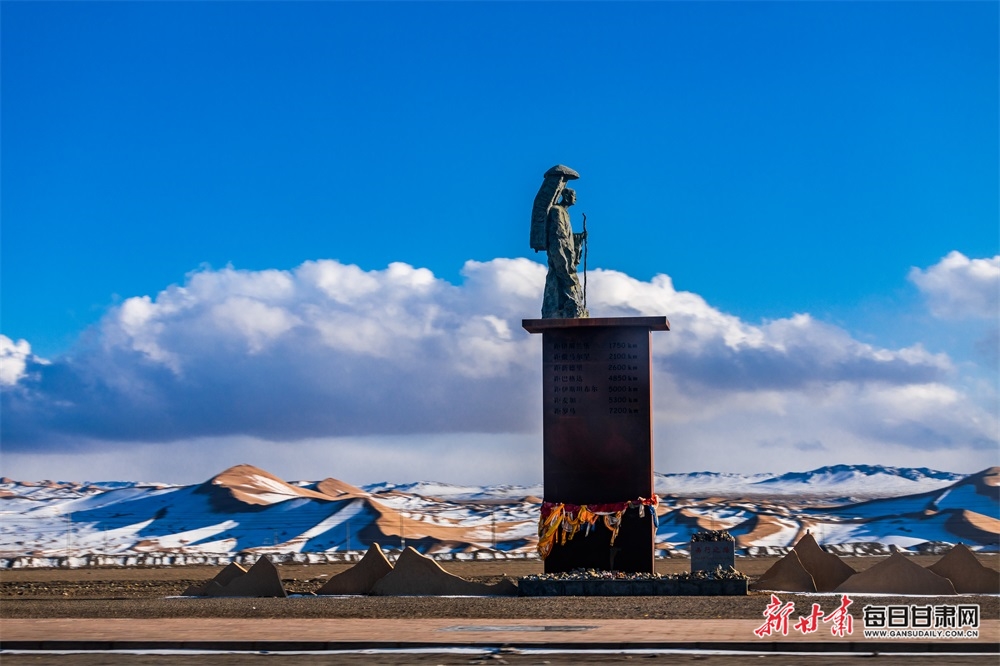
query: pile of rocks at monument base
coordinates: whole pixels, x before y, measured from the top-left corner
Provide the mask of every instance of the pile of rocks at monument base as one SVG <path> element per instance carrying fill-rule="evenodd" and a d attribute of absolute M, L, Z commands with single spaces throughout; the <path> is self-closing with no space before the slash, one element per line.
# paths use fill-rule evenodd
<path fill-rule="evenodd" d="M 376 484 L 361 489 L 335 479 L 290 483 L 250 465 L 239 465 L 196 485 L 118 483 L 86 484 L 0 480 L 0 567 L 121 565 L 252 564 L 264 553 L 274 562 L 324 563 L 357 561 L 373 543 L 381 543 L 390 562 L 408 547 L 439 560 L 535 558 L 541 487 L 458 487 L 441 484 Z M 1000 538 L 1000 467 L 965 476 L 922 470 L 846 467 L 793 475 L 657 475 L 657 557 L 688 556 L 691 536 L 698 531 L 727 530 L 735 537 L 735 556 L 786 554 L 808 532 L 825 551 L 838 555 L 889 554 L 891 548 L 940 555 L 959 542 L 979 552 L 997 552 Z M 868 483 L 868 487 L 908 488 L 917 491 L 889 497 L 858 497 L 856 490 L 875 474 L 898 483 Z"/>

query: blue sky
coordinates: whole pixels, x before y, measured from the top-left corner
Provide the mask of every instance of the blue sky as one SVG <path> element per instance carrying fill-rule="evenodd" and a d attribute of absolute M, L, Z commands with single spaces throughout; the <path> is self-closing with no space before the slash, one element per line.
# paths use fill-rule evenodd
<path fill-rule="evenodd" d="M 538 448 L 537 414 L 505 429 L 531 402 L 496 407 L 485 393 L 452 426 L 419 416 L 471 391 L 458 377 L 480 376 L 529 394 L 539 370 L 512 358 L 532 349 L 516 324 L 538 313 L 531 294 L 512 301 L 511 281 L 539 282 L 533 266 L 504 259 L 544 260 L 528 248 L 528 211 L 544 170 L 560 162 L 581 172 L 574 220 L 587 213 L 595 287 L 608 312 L 642 308 L 621 298 L 653 289 L 657 274 L 670 276 L 673 291 L 657 291 L 647 305 L 675 321 L 658 381 L 673 404 L 696 395 L 735 421 L 733 404 L 760 399 L 771 405 L 752 440 L 764 451 L 783 445 L 796 455 L 763 460 L 763 467 L 847 462 L 932 463 L 950 469 L 978 468 L 997 459 L 996 260 L 998 253 L 998 3 L 423 3 L 4 3 L 2 11 L 2 173 L 2 333 L 28 364 L 4 394 L 4 473 L 101 476 L 67 451 L 155 461 L 171 450 L 217 450 L 204 466 L 256 462 L 237 458 L 253 441 L 264 464 L 283 465 L 272 445 L 344 454 L 324 473 L 358 482 L 382 480 L 362 452 L 413 460 L 391 473 L 469 479 L 469 469 L 428 466 L 424 451 L 468 441 Z M 468 333 L 507 352 L 497 367 L 417 363 L 408 355 L 355 349 L 310 318 L 317 309 L 340 313 L 325 324 L 362 330 L 405 313 L 457 336 L 464 318 L 500 317 L 513 332 Z M 849 432 L 798 429 L 772 400 L 807 400 L 797 409 L 821 411 L 831 424 L 878 388 L 936 396 L 964 416 L 954 423 L 886 412 Z M 287 370 L 325 363 L 385 379 L 367 392 L 372 402 L 393 399 L 413 420 L 375 427 L 379 417 L 342 402 L 355 386 L 331 370 L 343 393 Z M 226 358 L 217 373 L 239 368 L 238 385 L 261 388 L 239 404 L 275 403 L 274 385 L 284 386 L 285 411 L 315 426 L 252 425 L 217 392 L 231 380 L 211 371 L 210 358 Z M 715 446 L 738 438 L 738 429 L 707 413 L 689 424 L 665 404 L 657 410 L 657 438 Z M 777 328 L 807 314 L 811 354 L 829 353 L 834 338 L 854 344 L 838 375 L 812 375 Z M 405 283 L 395 308 L 338 310 L 314 294 L 332 276 L 361 295 Z M 691 316 L 718 324 L 719 353 L 711 357 L 676 325 L 680 293 L 701 299 Z M 725 384 L 751 367 L 763 375 L 799 368 L 809 391 L 788 387 L 776 399 L 763 389 Z M 894 358 L 914 373 L 870 376 L 844 370 L 868 345 L 874 359 Z M 664 447 L 656 468 L 711 467 L 710 459 Z M 281 348 L 283 336 L 313 325 L 323 344 Z M 291 296 L 255 291 L 273 272 L 292 278 Z M 214 319 L 177 318 L 197 292 Z M 392 273 L 394 261 L 431 272 L 436 298 L 427 297 L 425 273 Z M 778 354 L 750 364 L 741 353 L 762 341 Z M 531 469 L 510 464 L 499 481 L 536 480 Z M 440 386 L 440 403 L 407 398 L 430 382 Z M 136 462 L 119 473 L 148 474 L 164 467 Z M 167 475 L 196 478 L 201 467 L 193 462 Z M 136 395 L 157 396 L 149 413 L 138 407 Z M 455 315 L 448 325 L 428 315 L 439 310 Z M 336 425 L 320 416 L 344 406 Z M 358 460 L 338 471 L 352 445 Z M 151 413 L 163 418 L 162 428 L 146 428 Z M 227 331 L 247 343 L 234 352 Z M 723 319 L 747 334 L 734 338 Z M 377 372 L 360 361 L 380 358 Z"/>

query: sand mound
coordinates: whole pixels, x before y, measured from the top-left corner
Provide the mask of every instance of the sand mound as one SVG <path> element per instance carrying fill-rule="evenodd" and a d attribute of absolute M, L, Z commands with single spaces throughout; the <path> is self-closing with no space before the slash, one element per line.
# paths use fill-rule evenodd
<path fill-rule="evenodd" d="M 936 563 L 926 568 L 930 571 L 951 581 L 957 593 L 977 593 L 996 594 L 1000 593 L 1000 572 L 982 565 L 965 545 L 960 544 L 955 546 Z"/>
<path fill-rule="evenodd" d="M 371 497 L 368 493 L 357 487 L 334 478 L 326 478 L 316 484 L 316 490 L 323 495 L 340 500 L 354 498 Z"/>
<path fill-rule="evenodd" d="M 807 533 L 796 544 L 793 549 L 805 569 L 813 578 L 818 592 L 829 592 L 834 590 L 841 584 L 857 572 L 835 555 L 822 550 L 812 535 Z"/>
<path fill-rule="evenodd" d="M 370 593 L 376 582 L 391 572 L 394 568 L 385 557 L 377 543 L 373 543 L 364 556 L 355 566 L 333 577 L 322 586 L 315 594 L 320 595 L 358 595 Z"/>
<path fill-rule="evenodd" d="M 211 479 L 206 485 L 222 490 L 234 499 L 247 504 L 260 505 L 268 505 L 292 499 L 303 498 L 325 500 L 337 499 L 312 490 L 291 485 L 272 474 L 251 465 L 241 464 L 225 470 Z"/>
<path fill-rule="evenodd" d="M 420 516 L 408 511 L 402 512 L 379 501 L 365 499 L 366 506 L 376 514 L 374 526 L 381 538 L 391 541 L 405 537 L 412 542 L 414 535 L 420 535 L 419 541 L 429 546 L 433 545 L 436 550 L 454 549 L 456 543 L 463 549 L 474 551 L 487 547 L 487 543 L 483 538 L 485 525 L 473 526 L 466 524 L 460 519 L 441 516 Z M 522 523 L 515 521 L 497 521 L 493 527 L 498 541 L 508 540 L 510 533 L 520 533 Z"/>
<path fill-rule="evenodd" d="M 511 595 L 516 593 L 516 588 L 509 580 L 490 585 L 468 581 L 445 571 L 439 564 L 430 558 L 422 555 L 412 548 L 408 546 L 399 557 L 393 570 L 376 582 L 371 591 L 373 595 L 392 596 L 417 595 Z"/>
<path fill-rule="evenodd" d="M 962 482 L 969 482 L 973 484 L 977 493 L 990 497 L 996 501 L 1000 501 L 1000 467 L 994 466 L 969 476 Z"/>
<path fill-rule="evenodd" d="M 952 595 L 956 593 L 951 581 L 912 562 L 897 551 L 884 561 L 862 572 L 855 574 L 835 589 L 835 592 L 904 594 L 921 595 Z"/>
<path fill-rule="evenodd" d="M 786 527 L 783 523 L 773 516 L 767 515 L 755 515 L 736 526 L 732 529 L 746 533 L 736 537 L 737 543 L 737 547 L 745 547 L 753 545 L 758 541 L 779 533 Z M 709 523 L 708 518 L 704 522 Z"/>
<path fill-rule="evenodd" d="M 945 529 L 960 539 L 986 545 L 1000 544 L 1000 520 L 976 512 L 963 509 L 955 511 L 949 511 L 950 515 L 945 523 Z"/>
<path fill-rule="evenodd" d="M 246 573 L 236 576 L 226 584 L 222 585 L 214 579 L 205 586 L 204 595 L 218 597 L 286 597 L 287 595 L 282 584 L 277 570 L 266 556 L 261 556 L 257 561 Z"/>
<path fill-rule="evenodd" d="M 802 564 L 795 550 L 793 549 L 768 569 L 755 583 L 749 587 L 753 590 L 766 590 L 796 592 L 816 592 L 817 588 L 813 577 Z"/>
<path fill-rule="evenodd" d="M 224 587 L 237 578 L 242 576 L 247 573 L 247 570 L 237 563 L 233 562 L 222 569 L 212 580 L 205 584 L 201 585 L 191 585 L 183 592 L 181 596 L 204 596 L 206 588 L 212 583 L 217 583 L 220 587 Z"/>

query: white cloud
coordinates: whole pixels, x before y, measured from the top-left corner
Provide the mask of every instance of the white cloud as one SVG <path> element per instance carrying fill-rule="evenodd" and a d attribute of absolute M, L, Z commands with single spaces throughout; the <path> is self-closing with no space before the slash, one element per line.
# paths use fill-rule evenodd
<path fill-rule="evenodd" d="M 7 336 L 0 334 L 0 386 L 14 386 L 27 375 L 27 368 L 29 364 L 46 365 L 49 361 L 33 355 L 28 341 L 22 339 L 15 342 Z"/>
<path fill-rule="evenodd" d="M 1000 315 L 1000 255 L 984 259 L 970 259 L 960 252 L 952 251 L 939 262 L 925 270 L 914 267 L 910 270 L 908 277 L 926 297 L 932 314 L 943 319 L 959 319 L 978 318 L 989 319 L 995 322 Z"/>
<path fill-rule="evenodd" d="M 234 330 L 246 338 L 248 349 L 251 353 L 259 352 L 269 343 L 275 340 L 301 322 L 298 318 L 280 307 L 273 307 L 252 298 L 236 296 L 212 307 L 211 314 L 218 328 Z"/>
<path fill-rule="evenodd" d="M 772 388 L 792 389 L 818 383 L 840 382 L 923 382 L 939 380 L 952 370 L 947 355 L 930 353 L 918 346 L 894 350 L 880 348 L 855 340 L 845 331 L 803 314 L 753 325 L 713 308 L 695 293 L 675 291 L 669 277 L 661 275 L 648 282 L 639 281 L 624 274 L 610 271 L 595 271 L 592 278 L 594 301 L 591 310 L 612 316 L 668 314 L 675 332 L 655 336 L 656 362 L 694 386 L 712 386 L 729 391 Z"/>
<path fill-rule="evenodd" d="M 8 337 L 0 334 L 0 385 L 12 386 L 17 383 L 20 378 L 24 376 L 27 362 L 31 354 L 30 344 L 25 340 L 18 340 L 16 343 Z"/>
<path fill-rule="evenodd" d="M 45 367 L 32 360 L 26 346 L 0 337 L 0 349 L 18 349 L 10 378 L 18 383 L 3 392 L 5 468 L 46 452 L 102 454 L 117 448 L 131 464 L 141 464 L 144 450 L 204 451 L 204 461 L 251 462 L 280 472 L 288 455 L 317 455 L 319 441 L 330 444 L 318 461 L 349 459 L 346 480 L 377 479 L 390 455 L 415 477 L 460 481 L 461 469 L 500 473 L 497 482 L 538 481 L 538 460 L 525 453 L 525 441 L 541 439 L 540 339 L 523 331 L 520 319 L 537 317 L 546 268 L 526 259 L 498 259 L 465 264 L 460 286 L 438 279 L 429 271 L 397 263 L 373 272 L 328 260 L 307 262 L 290 271 L 201 270 L 156 295 L 131 298 L 111 310 L 71 354 Z M 589 305 L 593 316 L 669 315 L 673 331 L 654 334 L 654 380 L 658 470 L 673 471 L 701 468 L 772 472 L 847 461 L 909 465 L 918 459 L 951 469 L 992 465 L 998 428 L 994 394 L 962 390 L 960 372 L 946 356 L 917 345 L 895 350 L 858 341 L 843 330 L 802 313 L 754 325 L 715 309 L 695 293 L 676 291 L 668 275 L 641 281 L 619 272 L 598 269 L 589 275 Z M 311 476 L 338 475 L 335 467 Z"/>

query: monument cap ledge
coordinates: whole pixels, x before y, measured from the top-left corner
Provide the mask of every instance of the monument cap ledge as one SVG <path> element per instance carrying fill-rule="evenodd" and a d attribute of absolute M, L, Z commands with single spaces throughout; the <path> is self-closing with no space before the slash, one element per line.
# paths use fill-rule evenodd
<path fill-rule="evenodd" d="M 584 318 L 562 318 L 522 319 L 522 327 L 530 333 L 540 333 L 550 329 L 609 327 L 641 327 L 659 331 L 670 331 L 669 322 L 665 316 L 647 316 L 643 317 Z"/>

